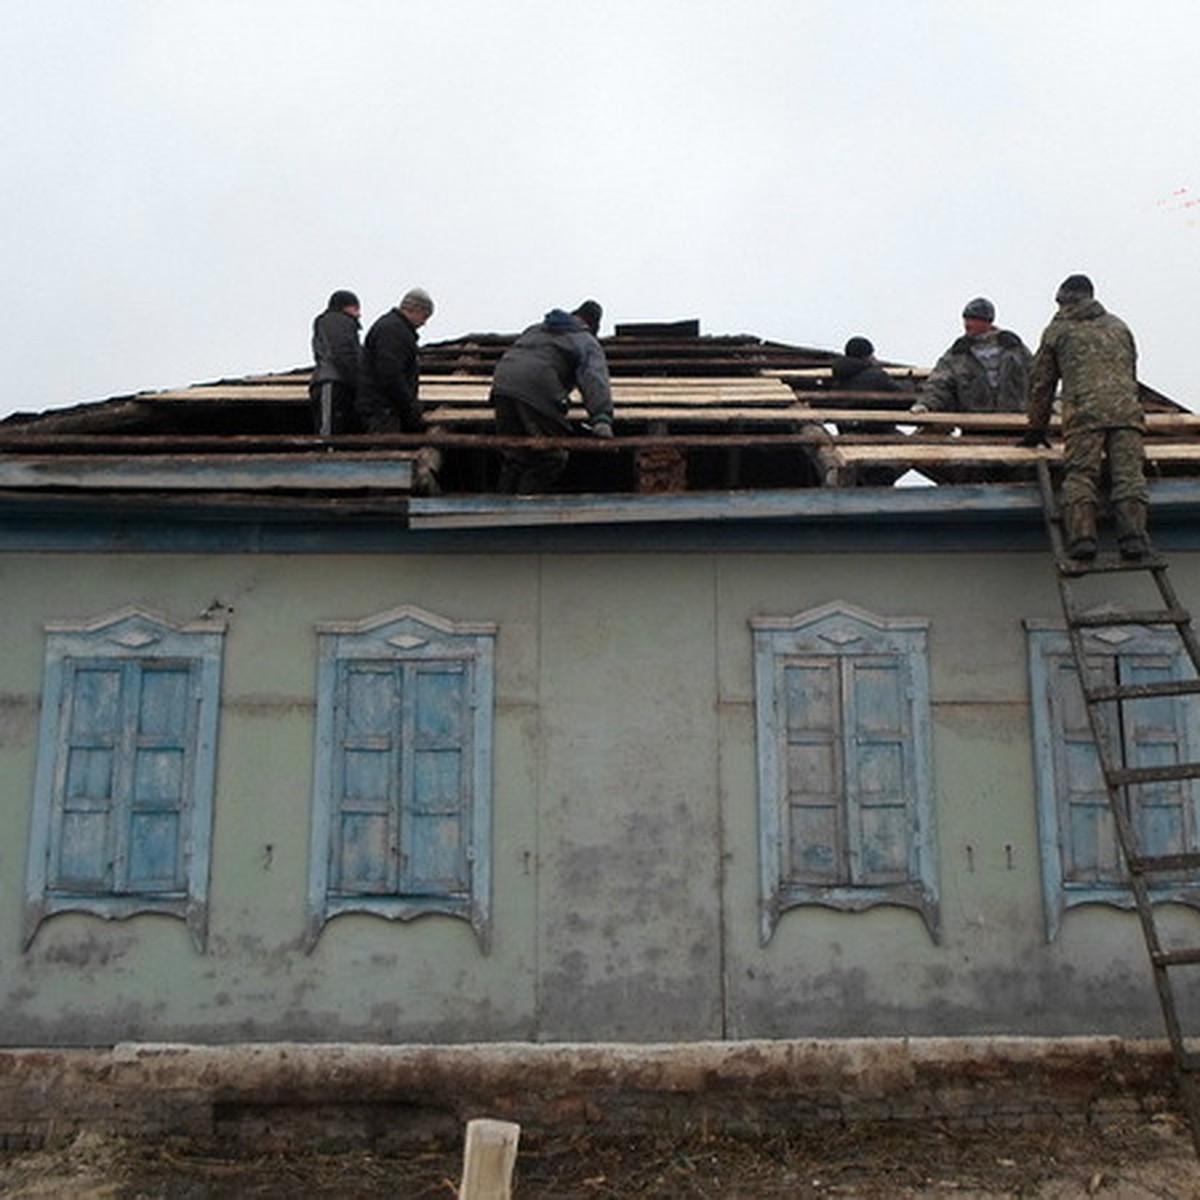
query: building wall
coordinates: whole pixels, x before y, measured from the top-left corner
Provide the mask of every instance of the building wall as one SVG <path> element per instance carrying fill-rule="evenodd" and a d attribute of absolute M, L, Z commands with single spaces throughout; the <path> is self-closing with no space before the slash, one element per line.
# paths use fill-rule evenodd
<path fill-rule="evenodd" d="M 1045 554 L 820 554 L 670 553 L 273 555 L 7 554 L 0 558 L 2 673 L 0 685 L 0 1042 L 8 1045 L 103 1044 L 121 1040 L 631 1040 L 1004 1033 L 1156 1033 L 1160 1023 L 1136 918 L 1104 905 L 1071 910 L 1053 944 L 1044 937 L 1023 619 L 1058 615 L 1052 568 Z M 48 917 L 24 952 L 20 930 L 47 621 L 95 616 L 134 603 L 181 622 L 217 605 L 227 610 L 207 944 L 198 952 L 181 921 L 152 914 L 114 922 L 71 912 Z M 437 915 L 402 923 L 354 913 L 332 919 L 309 954 L 304 950 L 318 622 L 369 617 L 409 603 L 451 620 L 496 623 L 491 944 L 485 954 L 467 922 Z M 751 617 L 793 615 L 840 599 L 877 615 L 928 619 L 942 935 L 936 944 L 917 912 L 884 906 L 856 914 L 815 907 L 786 911 L 767 945 L 760 942 L 755 727 Z M 1171 561 L 1181 595 L 1196 594 L 1200 564 L 1180 554 Z M 1197 916 L 1181 909 L 1177 920 L 1194 935 Z"/>

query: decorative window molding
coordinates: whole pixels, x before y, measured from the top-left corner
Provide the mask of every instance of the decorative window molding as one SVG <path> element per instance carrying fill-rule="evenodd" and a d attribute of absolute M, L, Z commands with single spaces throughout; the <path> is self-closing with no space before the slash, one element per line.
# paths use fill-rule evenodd
<path fill-rule="evenodd" d="M 23 943 L 27 949 L 45 917 L 74 910 L 110 919 L 125 919 L 139 913 L 160 913 L 184 919 L 196 948 L 203 951 L 206 941 L 217 722 L 225 621 L 204 619 L 181 624 L 132 606 L 82 622 L 58 622 L 47 624 L 44 683 L 23 922 Z"/>
<path fill-rule="evenodd" d="M 754 638 L 759 801 L 761 940 L 769 941 L 783 911 L 812 904 L 857 912 L 881 904 L 917 909 L 936 942 L 940 925 L 932 772 L 930 695 L 928 675 L 927 620 L 881 618 L 840 601 L 788 618 L 761 617 L 750 620 Z"/>
<path fill-rule="evenodd" d="M 429 914 L 443 914 L 469 921 L 485 953 L 490 943 L 491 776 L 495 624 L 452 622 L 409 605 L 362 621 L 319 624 L 317 719 L 307 945 L 311 950 L 329 918 L 352 911 L 405 921 Z"/>
<path fill-rule="evenodd" d="M 1066 910 L 1082 904 L 1105 904 L 1127 909 L 1135 906 L 1113 826 L 1111 810 L 1067 632 L 1060 623 L 1030 620 L 1026 623 L 1034 736 L 1034 758 L 1047 942 L 1057 937 Z M 1107 735 L 1120 763 L 1129 767 L 1166 765 L 1195 759 L 1200 751 L 1200 732 L 1194 703 L 1180 697 L 1157 697 L 1124 702 L 1119 721 L 1114 706 L 1105 706 Z M 1084 631 L 1090 670 L 1101 671 L 1108 682 L 1147 683 L 1192 677 L 1191 667 L 1173 632 L 1131 625 Z M 1140 785 L 1129 790 L 1132 820 L 1144 852 L 1153 855 L 1200 851 L 1200 791 L 1195 780 L 1179 780 Z M 1200 908 L 1200 887 L 1181 884 L 1157 886 L 1150 892 L 1156 902 L 1172 901 Z"/>

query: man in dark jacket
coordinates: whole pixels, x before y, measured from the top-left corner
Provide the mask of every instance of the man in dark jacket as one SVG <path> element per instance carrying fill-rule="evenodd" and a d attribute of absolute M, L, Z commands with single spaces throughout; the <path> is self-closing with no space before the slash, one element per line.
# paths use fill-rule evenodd
<path fill-rule="evenodd" d="M 425 428 L 423 410 L 418 397 L 418 352 L 419 330 L 433 313 L 433 303 L 427 292 L 415 287 L 406 293 L 399 305 L 385 313 L 372 324 L 364 340 L 357 402 L 361 419 L 368 432 L 422 432 Z"/>
<path fill-rule="evenodd" d="M 356 294 L 346 290 L 336 290 L 329 298 L 327 309 L 316 317 L 313 323 L 312 348 L 315 366 L 310 381 L 310 397 L 312 402 L 315 432 L 325 435 L 358 431 L 355 404 L 360 351 L 359 336 L 361 308 Z"/>
<path fill-rule="evenodd" d="M 491 395 L 499 433 L 514 436 L 569 436 L 576 431 L 567 416 L 570 392 L 578 387 L 589 417 L 589 430 L 595 436 L 612 437 L 613 406 L 605 353 L 597 338 L 602 312 L 599 303 L 587 300 L 572 314 L 556 308 L 547 313 L 543 321 L 526 329 L 500 359 L 493 375 Z M 513 447 L 503 450 L 498 492 L 527 494 L 548 491 L 561 475 L 569 458 L 566 450 Z"/>
<path fill-rule="evenodd" d="M 1148 491 L 1144 474 L 1144 417 L 1136 376 L 1136 345 L 1128 326 L 1094 299 L 1093 284 L 1086 275 L 1070 275 L 1059 287 L 1055 298 L 1059 309 L 1044 332 L 1033 363 L 1028 413 L 1031 428 L 1022 440 L 1025 445 L 1048 444 L 1046 437 L 1056 386 L 1061 379 L 1065 472 L 1062 493 L 1068 555 L 1087 561 L 1096 554 L 1096 510 L 1105 456 L 1108 462 L 1110 489 L 1119 550 L 1123 558 L 1138 560 L 1148 554 L 1147 527 Z"/>
<path fill-rule="evenodd" d="M 846 342 L 843 355 L 834 359 L 831 365 L 832 386 L 838 390 L 877 391 L 895 392 L 905 390 L 901 384 L 880 367 L 874 353 L 874 346 L 865 336 L 854 336 Z"/>

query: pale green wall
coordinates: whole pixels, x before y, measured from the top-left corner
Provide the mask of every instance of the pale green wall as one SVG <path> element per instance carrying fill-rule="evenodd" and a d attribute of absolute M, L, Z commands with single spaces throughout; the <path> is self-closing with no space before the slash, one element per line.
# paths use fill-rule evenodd
<path fill-rule="evenodd" d="M 122 1039 L 670 1039 L 890 1033 L 1157 1032 L 1157 1012 L 1134 919 L 1106 908 L 1068 912 L 1058 941 L 1044 944 L 1022 618 L 1055 618 L 1058 606 L 1049 559 L 1041 555 L 656 554 L 598 555 L 148 556 L 9 554 L 0 559 L 0 646 L 0 1041 L 10 1044 L 101 1043 Z M 46 920 L 27 954 L 19 946 L 45 620 L 91 617 L 133 603 L 180 621 L 215 601 L 230 609 L 224 664 L 208 950 L 198 955 L 180 921 L 144 916 L 116 924 L 70 913 Z M 492 953 L 483 956 L 467 924 L 438 916 L 402 925 L 355 914 L 330 921 L 311 955 L 303 954 L 318 622 L 367 616 L 410 603 L 453 620 L 497 623 Z M 815 909 L 786 912 L 767 947 L 759 939 L 751 616 L 794 614 L 839 599 L 880 615 L 929 620 L 943 940 L 935 945 L 915 913 L 884 908 L 857 915 Z M 1172 572 L 1182 595 L 1200 594 L 1196 563 L 1176 555 Z"/>

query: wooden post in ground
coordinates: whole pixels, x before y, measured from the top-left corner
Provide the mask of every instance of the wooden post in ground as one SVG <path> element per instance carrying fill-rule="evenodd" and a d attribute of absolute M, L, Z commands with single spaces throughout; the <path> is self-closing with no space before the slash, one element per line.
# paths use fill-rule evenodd
<path fill-rule="evenodd" d="M 466 1133 L 463 1176 L 457 1200 L 512 1200 L 511 1180 L 516 1158 L 520 1128 L 518 1124 L 492 1119 L 481 1118 L 468 1121 Z"/>

